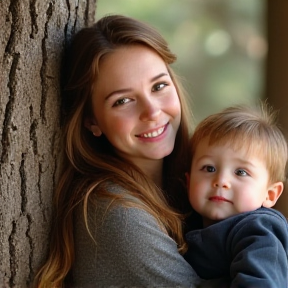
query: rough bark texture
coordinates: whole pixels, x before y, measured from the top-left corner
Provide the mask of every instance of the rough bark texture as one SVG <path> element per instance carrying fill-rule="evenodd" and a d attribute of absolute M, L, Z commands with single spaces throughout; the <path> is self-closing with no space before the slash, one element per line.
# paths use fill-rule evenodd
<path fill-rule="evenodd" d="M 9 0 L 0 0 L 0 7 L 0 59 L 1 63 L 0 80 L 0 208 L 0 287 L 29 287 L 31 283 L 35 272 L 39 267 L 46 255 L 52 210 L 51 205 L 52 194 L 59 172 L 59 168 L 61 163 L 59 117 L 60 97 L 59 84 L 61 53 L 66 42 L 77 29 L 89 24 L 94 20 L 96 0 Z"/>
<path fill-rule="evenodd" d="M 288 140 L 288 37 L 287 33 L 288 27 L 288 19 L 287 15 L 288 7 L 288 1 L 284 0 L 275 0 L 273 1 L 267 0 L 267 27 L 269 48 L 268 52 L 266 82 L 266 97 L 275 109 L 279 111 L 279 119 L 281 126 L 285 133 Z M 288 181 L 282 194 L 275 207 L 288 217 Z"/>

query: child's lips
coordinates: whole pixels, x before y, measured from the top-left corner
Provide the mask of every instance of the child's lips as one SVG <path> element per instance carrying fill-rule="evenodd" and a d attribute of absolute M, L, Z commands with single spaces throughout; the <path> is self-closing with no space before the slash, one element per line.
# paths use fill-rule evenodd
<path fill-rule="evenodd" d="M 233 204 L 233 202 L 221 196 L 213 196 L 209 197 L 209 200 L 215 202 L 227 202 Z"/>

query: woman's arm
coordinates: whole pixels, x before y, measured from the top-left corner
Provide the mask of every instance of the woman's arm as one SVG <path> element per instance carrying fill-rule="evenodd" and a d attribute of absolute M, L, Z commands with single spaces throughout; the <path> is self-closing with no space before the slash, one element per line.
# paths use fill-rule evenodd
<path fill-rule="evenodd" d="M 101 208 L 89 208 L 89 224 L 91 233 L 96 242 L 96 244 L 88 234 L 81 218 L 76 221 L 75 234 L 76 256 L 76 260 L 73 271 L 74 279 L 76 285 L 98 284 L 100 286 L 144 286 L 155 287 L 159 286 L 174 287 L 195 287 L 199 280 L 197 276 L 191 267 L 178 252 L 176 242 L 163 231 L 162 231 L 154 218 L 144 210 L 136 208 L 129 208 L 117 205 L 108 210 L 105 204 Z"/>

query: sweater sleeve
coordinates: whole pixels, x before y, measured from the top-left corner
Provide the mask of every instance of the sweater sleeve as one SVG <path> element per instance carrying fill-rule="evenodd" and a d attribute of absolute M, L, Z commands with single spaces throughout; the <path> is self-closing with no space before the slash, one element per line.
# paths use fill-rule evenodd
<path fill-rule="evenodd" d="M 287 246 L 288 242 L 287 237 L 288 233 L 286 220 L 277 213 L 267 212 L 251 214 L 244 221 L 240 221 L 234 228 L 230 239 L 228 239 L 231 244 L 232 258 L 230 269 L 230 273 L 232 280 L 230 287 L 235 287 L 239 288 L 244 287 L 259 287 L 263 288 L 288 287 L 288 279 Z"/>
<path fill-rule="evenodd" d="M 90 209 L 89 216 L 89 228 L 94 240 L 94 242 L 88 233 L 81 220 L 76 221 L 76 233 L 75 237 L 76 259 L 73 271 L 74 280 L 77 287 L 86 287 L 93 284 L 99 287 L 117 286 L 158 287 L 195 287 L 199 280 L 197 275 L 191 267 L 178 252 L 176 242 L 163 231 L 162 231 L 154 218 L 148 213 L 141 209 L 124 207 L 120 205 L 116 205 L 109 209 Z"/>

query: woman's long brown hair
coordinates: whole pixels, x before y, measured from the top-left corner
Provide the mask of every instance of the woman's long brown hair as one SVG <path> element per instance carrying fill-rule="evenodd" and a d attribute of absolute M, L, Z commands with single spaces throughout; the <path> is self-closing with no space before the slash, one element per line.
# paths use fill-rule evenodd
<path fill-rule="evenodd" d="M 192 122 L 186 97 L 180 82 L 170 66 L 176 59 L 175 55 L 170 51 L 165 41 L 160 34 L 148 25 L 128 17 L 117 15 L 111 15 L 101 19 L 92 26 L 81 30 L 75 36 L 66 55 L 65 66 L 65 88 L 63 92 L 64 137 L 65 153 L 65 158 L 63 170 L 54 198 L 55 217 L 52 226 L 50 248 L 48 258 L 36 277 L 36 287 L 64 287 L 64 280 L 70 270 L 74 260 L 73 225 L 73 214 L 75 207 L 81 203 L 84 215 L 87 215 L 87 205 L 90 195 L 94 194 L 116 200 L 117 195 L 112 195 L 99 188 L 101 184 L 110 181 L 120 185 L 135 199 L 140 199 L 138 203 L 134 203 L 127 199 L 121 200 L 124 206 L 136 206 L 149 212 L 158 220 L 160 226 L 178 243 L 180 253 L 184 246 L 181 213 L 185 210 L 188 202 L 185 190 L 185 173 L 188 169 L 188 148 L 190 129 Z M 90 114 L 90 103 L 95 81 L 99 72 L 99 64 L 103 56 L 114 51 L 122 45 L 146 45 L 157 52 L 166 64 L 169 72 L 177 90 L 181 104 L 181 122 L 177 135 L 173 152 L 164 159 L 163 180 L 164 186 L 162 190 L 138 168 L 134 165 L 116 156 L 112 147 L 104 135 L 95 138 L 84 125 L 84 119 Z"/>

